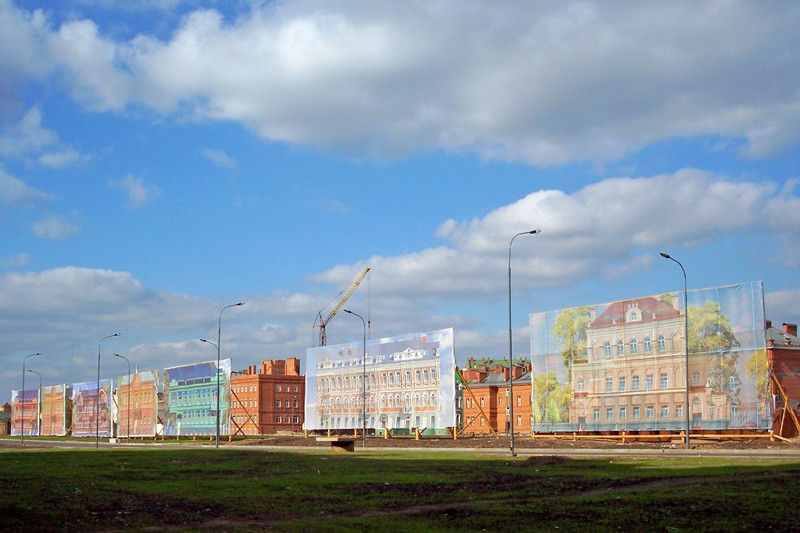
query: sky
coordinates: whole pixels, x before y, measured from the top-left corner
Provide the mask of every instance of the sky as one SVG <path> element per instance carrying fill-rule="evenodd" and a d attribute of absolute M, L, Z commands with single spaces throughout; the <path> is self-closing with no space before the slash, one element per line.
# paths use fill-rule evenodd
<path fill-rule="evenodd" d="M 127 0 L 0 0 L 0 365 L 0 399 L 21 387 L 23 365 L 41 373 L 44 385 L 93 381 L 100 361 L 103 380 L 128 373 L 122 355 L 144 371 L 216 359 L 216 339 L 221 327 L 221 353 L 238 370 L 266 359 L 301 357 L 319 342 L 318 316 L 324 317 L 365 268 L 372 269 L 344 306 L 367 319 L 371 340 L 454 327 L 457 364 L 471 357 L 508 357 L 510 265 L 514 357 L 530 354 L 529 314 L 684 289 L 679 265 L 658 256 L 663 250 L 682 263 L 690 289 L 764 281 L 766 317 L 778 324 L 800 322 L 800 3 L 789 1 L 564 2 L 437 0 L 380 3 L 345 0 L 257 1 Z M 351 342 L 365 333 L 360 319 L 339 311 L 326 326 L 328 345 Z"/>

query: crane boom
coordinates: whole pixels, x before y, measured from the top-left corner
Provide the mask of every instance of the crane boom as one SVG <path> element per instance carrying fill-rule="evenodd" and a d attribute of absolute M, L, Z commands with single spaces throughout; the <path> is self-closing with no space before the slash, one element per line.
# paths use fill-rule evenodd
<path fill-rule="evenodd" d="M 370 270 L 367 266 L 347 290 L 332 309 L 325 319 L 322 319 L 321 310 L 319 313 L 318 318 L 320 331 L 319 338 L 319 346 L 326 346 L 326 327 L 327 325 L 342 307 L 359 285 Z"/>

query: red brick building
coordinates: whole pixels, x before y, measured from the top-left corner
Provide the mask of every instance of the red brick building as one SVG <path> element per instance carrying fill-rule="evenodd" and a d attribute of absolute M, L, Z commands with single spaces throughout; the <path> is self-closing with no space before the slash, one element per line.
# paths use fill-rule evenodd
<path fill-rule="evenodd" d="M 231 435 L 257 435 L 272 434 L 282 431 L 301 431 L 304 418 L 305 377 L 300 374 L 300 362 L 298 358 L 289 358 L 285 360 L 263 360 L 260 367 L 253 365 L 238 373 L 234 372 L 231 378 Z"/>
<path fill-rule="evenodd" d="M 463 391 L 463 406 L 462 423 L 466 434 L 491 434 L 493 430 L 500 433 L 508 433 L 509 421 L 509 363 L 507 359 L 501 360 L 484 359 L 480 360 L 470 358 L 465 369 L 461 371 L 466 385 Z M 514 434 L 530 434 L 532 430 L 532 397 L 531 364 L 529 360 L 515 360 L 511 366 L 513 371 L 514 419 Z"/>
<path fill-rule="evenodd" d="M 773 431 L 777 434 L 787 438 L 797 436 L 800 431 L 798 424 L 798 402 L 800 402 L 800 340 L 797 335 L 797 324 L 783 323 L 781 329 L 773 327 L 771 321 L 766 321 L 767 356 L 770 370 L 773 378 L 769 385 L 775 404 L 773 414 Z M 786 408 L 787 403 L 791 407 L 791 411 Z"/>

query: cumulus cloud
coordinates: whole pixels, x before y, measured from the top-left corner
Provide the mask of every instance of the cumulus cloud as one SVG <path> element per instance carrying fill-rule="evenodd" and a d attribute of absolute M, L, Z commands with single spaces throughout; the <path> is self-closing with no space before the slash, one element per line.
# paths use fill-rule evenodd
<path fill-rule="evenodd" d="M 129 208 L 139 208 L 145 206 L 159 196 L 161 193 L 160 187 L 145 184 L 143 180 L 131 175 L 114 182 L 114 186 L 125 194 L 128 200 L 127 204 Z"/>
<path fill-rule="evenodd" d="M 115 41 L 91 20 L 68 20 L 58 26 L 4 4 L 5 24 L 16 22 L 35 52 L 50 51 L 44 65 L 57 64 L 75 99 L 96 110 L 122 110 L 134 104 L 194 118 L 241 122 L 266 139 L 318 146 L 362 157 L 394 157 L 420 150 L 440 149 L 479 153 L 482 157 L 547 165 L 579 160 L 610 161 L 658 140 L 705 135 L 742 142 L 742 156 L 763 157 L 796 145 L 800 129 L 800 56 L 789 53 L 800 37 L 800 5 L 703 2 L 634 5 L 592 2 L 487 5 L 482 2 L 413 2 L 379 7 L 329 0 L 270 4 L 253 3 L 250 11 L 228 19 L 214 9 L 196 9 L 185 16 L 167 40 L 143 33 L 128 41 Z"/>
<path fill-rule="evenodd" d="M 447 220 L 437 229 L 436 236 L 445 241 L 445 245 L 399 256 L 370 258 L 366 263 L 372 267 L 376 292 L 411 295 L 469 299 L 480 297 L 490 298 L 501 290 L 504 280 L 496 275 L 507 262 L 510 237 L 520 229 L 542 228 L 542 234 L 528 237 L 532 242 L 515 242 L 514 259 L 516 266 L 537 274 L 517 282 L 534 288 L 565 286 L 599 274 L 613 280 L 649 267 L 652 260 L 639 250 L 657 250 L 665 245 L 692 247 L 750 229 L 788 232 L 795 238 L 785 241 L 793 244 L 800 234 L 800 225 L 769 215 L 774 210 L 799 200 L 777 192 L 773 183 L 739 181 L 693 169 L 685 169 L 673 174 L 642 178 L 613 178 L 589 185 L 570 194 L 559 190 L 540 190 L 474 220 L 466 221 Z M 361 264 L 338 266 L 313 278 L 314 281 L 343 286 Z M 782 253 L 790 253 L 790 243 Z"/>

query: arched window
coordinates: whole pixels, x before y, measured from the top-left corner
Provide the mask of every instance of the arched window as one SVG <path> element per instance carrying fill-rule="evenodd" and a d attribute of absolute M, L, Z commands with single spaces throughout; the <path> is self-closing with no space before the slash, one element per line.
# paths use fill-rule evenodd
<path fill-rule="evenodd" d="M 658 350 L 661 352 L 666 351 L 666 343 L 664 335 L 660 335 L 657 340 L 658 346 Z"/>
<path fill-rule="evenodd" d="M 622 340 L 619 340 L 616 346 L 617 350 L 617 355 L 619 356 L 623 356 L 624 354 L 624 344 Z"/>
<path fill-rule="evenodd" d="M 435 393 L 431 393 L 430 400 L 430 404 L 431 406 L 435 406 L 436 404 L 436 398 Z"/>
<path fill-rule="evenodd" d="M 610 358 L 611 356 L 611 346 L 609 341 L 606 341 L 603 346 L 604 352 L 604 357 L 606 358 Z"/>
<path fill-rule="evenodd" d="M 629 344 L 631 354 L 637 354 L 638 352 L 638 343 L 637 339 L 633 339 L 632 338 Z"/>
<path fill-rule="evenodd" d="M 578 392 L 585 392 L 585 379 L 582 377 L 578 379 L 578 385 L 577 383 Z"/>
<path fill-rule="evenodd" d="M 692 385 L 695 386 L 700 386 L 701 384 L 701 374 L 698 370 L 694 370 L 692 374 Z"/>
<path fill-rule="evenodd" d="M 645 337 L 644 341 L 643 341 L 645 354 L 646 353 L 651 353 L 652 351 L 652 342 L 649 336 Z"/>

